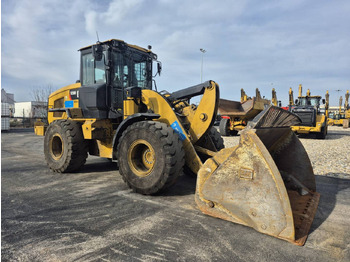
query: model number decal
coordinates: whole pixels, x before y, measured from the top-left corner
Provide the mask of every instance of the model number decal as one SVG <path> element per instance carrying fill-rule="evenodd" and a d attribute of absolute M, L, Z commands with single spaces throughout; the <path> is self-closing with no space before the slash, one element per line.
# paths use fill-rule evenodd
<path fill-rule="evenodd" d="M 75 89 L 76 90 L 70 90 L 70 96 L 72 100 L 80 98 L 79 97 L 79 90 Z"/>

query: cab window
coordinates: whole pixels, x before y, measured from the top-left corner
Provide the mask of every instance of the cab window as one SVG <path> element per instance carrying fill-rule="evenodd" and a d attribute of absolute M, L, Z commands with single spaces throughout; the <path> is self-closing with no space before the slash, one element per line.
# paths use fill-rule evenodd
<path fill-rule="evenodd" d="M 83 86 L 96 84 L 101 84 L 106 83 L 105 68 L 105 64 L 104 59 L 105 55 L 105 51 L 102 53 L 104 53 L 103 57 L 101 61 L 95 61 L 93 57 L 92 53 L 89 53 L 82 55 L 82 84 Z"/>
<path fill-rule="evenodd" d="M 90 85 L 94 84 L 94 62 L 93 55 L 90 53 L 82 55 L 82 85 Z"/>

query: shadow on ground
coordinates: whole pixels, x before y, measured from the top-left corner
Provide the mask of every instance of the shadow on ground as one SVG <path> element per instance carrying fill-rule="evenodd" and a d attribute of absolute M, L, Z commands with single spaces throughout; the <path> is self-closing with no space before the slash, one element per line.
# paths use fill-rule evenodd
<path fill-rule="evenodd" d="M 339 192 L 350 188 L 350 180 L 348 179 L 337 178 L 328 176 L 332 174 L 327 174 L 324 176 L 315 176 L 316 180 L 317 192 L 321 194 L 319 204 L 316 215 L 309 233 L 310 234 L 322 225 L 322 224 L 330 215 L 334 209 L 337 203 L 337 195 Z"/>

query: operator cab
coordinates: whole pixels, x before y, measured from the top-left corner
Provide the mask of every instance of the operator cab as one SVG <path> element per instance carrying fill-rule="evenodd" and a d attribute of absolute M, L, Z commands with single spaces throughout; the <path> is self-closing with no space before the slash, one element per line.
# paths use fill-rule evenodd
<path fill-rule="evenodd" d="M 309 107 L 310 106 L 318 108 L 320 106 L 320 102 L 321 98 L 322 97 L 316 96 L 312 97 L 299 97 L 299 98 L 296 102 L 298 103 L 295 103 L 299 106 Z"/>
<path fill-rule="evenodd" d="M 302 123 L 296 125 L 305 126 L 314 126 L 316 125 L 316 121 L 317 115 L 321 113 L 320 111 L 320 107 L 321 97 L 319 96 L 302 96 L 295 100 L 295 105 L 293 109 L 291 109 L 292 112 L 298 115 L 302 122 Z M 322 103 L 325 104 L 325 100 L 323 98 Z"/>
<path fill-rule="evenodd" d="M 133 45 L 129 45 L 123 41 L 113 39 L 80 49 L 81 55 L 81 64 L 80 77 L 81 87 L 79 90 L 79 104 L 82 109 L 84 117 L 101 119 L 108 118 L 119 118 L 123 116 L 123 102 L 126 98 L 128 92 L 137 98 L 141 98 L 141 89 L 152 89 L 152 68 L 153 60 L 157 60 L 157 55 L 151 52 L 150 49 L 146 49 Z M 160 73 L 161 66 L 158 63 L 158 73 Z"/>

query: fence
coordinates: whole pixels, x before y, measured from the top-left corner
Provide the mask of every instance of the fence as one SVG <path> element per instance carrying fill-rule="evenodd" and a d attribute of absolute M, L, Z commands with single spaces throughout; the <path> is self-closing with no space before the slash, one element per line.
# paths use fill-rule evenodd
<path fill-rule="evenodd" d="M 10 119 L 10 127 L 11 129 L 20 128 L 32 128 L 34 127 L 34 123 L 36 122 L 38 118 L 22 117 L 13 117 L 11 118 Z M 42 122 L 47 122 L 47 118 L 40 118 Z"/>

